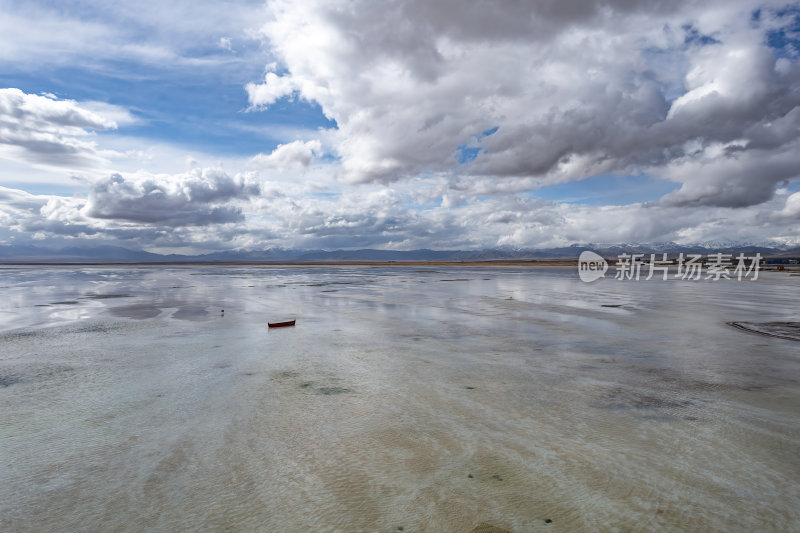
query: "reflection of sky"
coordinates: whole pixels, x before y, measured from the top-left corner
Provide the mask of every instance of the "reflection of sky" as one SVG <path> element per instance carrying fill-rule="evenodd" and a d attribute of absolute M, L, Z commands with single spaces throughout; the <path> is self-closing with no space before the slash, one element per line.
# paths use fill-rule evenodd
<path fill-rule="evenodd" d="M 459 268 L 436 268 L 423 272 L 407 267 L 366 268 L 354 267 L 327 268 L 243 267 L 216 266 L 192 268 L 158 267 L 86 268 L 75 270 L 68 267 L 5 269 L 1 314 L 5 328 L 92 319 L 145 316 L 189 320 L 212 321 L 226 308 L 226 317 L 244 313 L 248 321 L 296 316 L 320 324 L 338 322 L 345 317 L 391 329 L 399 324 L 424 330 L 438 328 L 440 332 L 470 330 L 518 331 L 520 325 L 559 329 L 559 335 L 578 339 L 587 332 L 566 327 L 569 323 L 588 330 L 616 331 L 641 311 L 685 317 L 687 310 L 698 307 L 690 298 L 697 291 L 705 292 L 707 300 L 717 306 L 716 312 L 704 312 L 692 320 L 664 323 L 665 330 L 684 328 L 696 329 L 701 325 L 714 329 L 720 321 L 761 318 L 765 311 L 779 318 L 792 313 L 795 305 L 769 277 L 758 282 L 647 282 L 604 280 L 591 284 L 581 283 L 572 268 Z M 749 302 L 766 299 L 772 303 L 755 313 L 748 313 Z M 604 308 L 599 304 L 622 305 Z"/>
<path fill-rule="evenodd" d="M 580 282 L 572 268 L 438 268 L 424 273 L 409 267 L 364 268 L 356 267 L 260 268 L 216 266 L 192 268 L 22 268 L 5 270 L 0 313 L 3 329 L 121 321 L 172 324 L 196 323 L 212 333 L 222 327 L 240 329 L 244 338 L 261 337 L 265 322 L 296 318 L 303 336 L 345 328 L 363 342 L 377 335 L 387 338 L 410 336 L 467 349 L 502 338 L 514 339 L 520 347 L 533 343 L 561 351 L 575 350 L 630 357 L 649 352 L 653 360 L 688 360 L 698 356 L 699 346 L 714 344 L 714 348 L 700 352 L 706 364 L 719 354 L 718 364 L 725 366 L 727 350 L 738 350 L 739 333 L 728 331 L 727 321 L 795 320 L 800 278 L 765 275 L 756 282 L 619 281 L 608 279 L 589 284 Z"/>

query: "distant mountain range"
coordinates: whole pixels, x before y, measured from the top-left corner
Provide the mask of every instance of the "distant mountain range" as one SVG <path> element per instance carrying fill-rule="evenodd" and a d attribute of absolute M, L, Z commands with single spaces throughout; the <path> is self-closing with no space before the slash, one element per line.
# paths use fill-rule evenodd
<path fill-rule="evenodd" d="M 667 253 L 672 257 L 681 252 L 707 255 L 711 253 L 745 253 L 749 255 L 760 253 L 763 257 L 782 258 L 800 258 L 800 247 L 782 248 L 752 244 L 710 243 L 683 245 L 669 242 L 645 244 L 637 243 L 597 243 L 575 244 L 565 247 L 533 249 L 437 250 L 422 249 L 405 251 L 370 249 L 325 251 L 319 250 L 276 249 L 216 252 L 200 255 L 159 254 L 111 246 L 87 247 L 73 247 L 57 249 L 33 246 L 0 245 L 0 263 L 114 263 L 247 262 L 279 263 L 284 262 L 392 262 L 415 261 L 482 261 L 567 259 L 575 261 L 582 250 L 592 250 L 607 258 L 614 258 L 623 253 Z"/>

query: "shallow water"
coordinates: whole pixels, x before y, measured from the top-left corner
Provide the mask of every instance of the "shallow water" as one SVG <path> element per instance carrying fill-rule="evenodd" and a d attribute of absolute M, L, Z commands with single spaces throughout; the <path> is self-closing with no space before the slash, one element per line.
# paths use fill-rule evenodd
<path fill-rule="evenodd" d="M 764 272 L 757 281 L 580 281 L 574 268 L 264 267 L 5 267 L 0 270 L 0 531 L 345 531 L 463 532 L 485 523 L 513 531 L 792 531 L 800 528 L 800 342 L 750 333 L 726 323 L 790 323 L 799 321 L 800 278 Z M 266 322 L 297 318 L 297 327 L 268 330 Z"/>

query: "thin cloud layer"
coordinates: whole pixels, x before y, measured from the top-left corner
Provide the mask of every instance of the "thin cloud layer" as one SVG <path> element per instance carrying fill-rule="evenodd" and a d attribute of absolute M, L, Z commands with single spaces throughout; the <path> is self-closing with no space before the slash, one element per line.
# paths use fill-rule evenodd
<path fill-rule="evenodd" d="M 465 4 L 453 1 L 398 0 L 386 3 L 277 0 L 269 3 L 271 18 L 261 29 L 283 63 L 284 73 L 268 72 L 264 83 L 247 85 L 251 105 L 265 107 L 288 95 L 316 102 L 337 125 L 336 148 L 341 159 L 341 179 L 349 183 L 376 182 L 388 183 L 430 172 L 442 172 L 479 181 L 484 178 L 511 181 L 518 191 L 602 174 L 644 172 L 683 184 L 680 192 L 663 199 L 666 205 L 746 206 L 769 200 L 779 182 L 799 177 L 780 157 L 797 150 L 800 71 L 791 38 L 779 46 L 774 36 L 790 33 L 797 23 L 797 12 L 783 9 L 785 3 L 727 2 L 573 2 Z M 743 162 L 737 177 L 721 178 L 738 161 Z"/>
<path fill-rule="evenodd" d="M 0 61 L 16 66 L 34 62 L 50 67 L 88 65 L 92 68 L 106 68 L 102 63 L 116 64 L 123 61 L 173 68 L 209 65 L 231 60 L 225 55 L 234 50 L 242 50 L 243 41 L 249 40 L 250 22 L 262 9 L 262 0 L 238 0 L 226 3 L 222 8 L 218 2 L 202 0 L 161 2 L 154 0 L 131 2 L 87 1 L 66 4 L 57 2 L 28 2 L 12 0 L 0 0 L 3 15 L 0 19 Z"/>

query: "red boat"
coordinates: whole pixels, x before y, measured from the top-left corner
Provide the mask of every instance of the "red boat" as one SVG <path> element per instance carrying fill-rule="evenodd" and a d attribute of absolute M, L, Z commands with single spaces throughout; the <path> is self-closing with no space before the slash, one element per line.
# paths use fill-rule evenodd
<path fill-rule="evenodd" d="M 296 320 L 291 320 L 289 321 L 269 323 L 268 322 L 268 327 L 271 328 L 286 327 L 295 325 Z"/>

